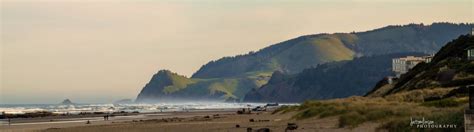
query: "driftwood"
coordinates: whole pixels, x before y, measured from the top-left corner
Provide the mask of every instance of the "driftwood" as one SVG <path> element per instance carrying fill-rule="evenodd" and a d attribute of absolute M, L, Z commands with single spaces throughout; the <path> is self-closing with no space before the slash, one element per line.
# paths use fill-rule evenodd
<path fill-rule="evenodd" d="M 247 109 L 243 108 L 242 110 L 238 110 L 237 113 L 238 114 L 251 114 L 251 112 L 250 108 Z"/>
<path fill-rule="evenodd" d="M 286 127 L 285 131 L 290 130 L 295 130 L 299 127 L 294 123 L 288 123 L 287 125 L 287 129 Z"/>

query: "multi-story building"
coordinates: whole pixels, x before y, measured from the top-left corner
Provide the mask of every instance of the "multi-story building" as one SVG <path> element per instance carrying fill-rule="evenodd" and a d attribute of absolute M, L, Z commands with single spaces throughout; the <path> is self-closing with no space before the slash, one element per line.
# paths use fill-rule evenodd
<path fill-rule="evenodd" d="M 392 60 L 392 71 L 395 72 L 396 76 L 399 77 L 400 77 L 400 75 L 405 73 L 407 72 L 418 64 L 422 62 L 428 63 L 429 62 L 430 62 L 433 56 L 424 56 L 420 57 L 410 56 L 406 56 L 408 57 L 400 58 L 396 58 Z"/>
<path fill-rule="evenodd" d="M 474 36 L 474 27 L 472 27 L 471 30 L 471 35 Z"/>
<path fill-rule="evenodd" d="M 470 60 L 474 60 L 474 46 L 470 46 L 472 47 L 469 47 L 466 49 L 467 53 L 467 59 Z"/>

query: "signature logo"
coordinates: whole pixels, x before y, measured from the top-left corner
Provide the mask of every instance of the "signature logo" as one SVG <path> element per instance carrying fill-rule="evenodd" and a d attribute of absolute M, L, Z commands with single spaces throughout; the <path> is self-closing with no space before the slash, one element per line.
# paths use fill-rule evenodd
<path fill-rule="evenodd" d="M 410 126 L 413 127 L 415 126 L 417 128 L 457 128 L 457 125 L 455 124 L 439 124 L 432 120 L 426 120 L 424 117 L 420 119 L 416 119 L 411 117 L 410 120 Z"/>

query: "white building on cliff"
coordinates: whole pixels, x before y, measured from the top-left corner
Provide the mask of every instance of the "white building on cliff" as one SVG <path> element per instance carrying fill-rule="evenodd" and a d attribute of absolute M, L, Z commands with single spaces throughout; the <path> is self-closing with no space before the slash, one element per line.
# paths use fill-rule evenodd
<path fill-rule="evenodd" d="M 396 58 L 392 60 L 392 71 L 395 72 L 396 76 L 399 77 L 400 77 L 400 75 L 405 73 L 407 72 L 418 64 L 422 62 L 428 63 L 429 62 L 430 62 L 433 57 L 434 56 L 424 56 L 420 57 L 410 56 L 406 56 L 408 57 L 400 58 Z"/>
<path fill-rule="evenodd" d="M 467 60 L 469 60 L 473 61 L 474 59 L 474 46 L 470 46 L 472 47 L 469 47 L 465 49 L 467 52 Z"/>
<path fill-rule="evenodd" d="M 474 27 L 472 27 L 471 30 L 471 36 L 474 36 Z"/>

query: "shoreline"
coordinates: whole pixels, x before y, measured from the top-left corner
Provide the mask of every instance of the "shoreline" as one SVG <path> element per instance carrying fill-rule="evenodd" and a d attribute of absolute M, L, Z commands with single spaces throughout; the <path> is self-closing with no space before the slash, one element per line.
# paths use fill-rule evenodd
<path fill-rule="evenodd" d="M 62 131 L 73 132 L 81 132 L 85 131 L 90 132 L 119 131 L 154 131 L 158 130 L 167 132 L 182 131 L 194 131 L 198 132 L 211 131 L 227 131 L 236 132 L 247 131 L 247 129 L 257 130 L 260 129 L 268 129 L 272 131 L 284 131 L 287 127 L 288 123 L 294 123 L 298 125 L 298 131 L 374 131 L 379 124 L 377 123 L 366 123 L 356 128 L 338 128 L 338 117 L 333 117 L 320 119 L 318 118 L 313 118 L 302 120 L 296 120 L 292 118 L 295 113 L 275 114 L 271 114 L 275 109 L 270 109 L 266 111 L 253 111 L 249 114 L 237 114 L 237 109 L 224 109 L 222 110 L 203 111 L 175 112 L 149 113 L 142 113 L 131 116 L 121 116 L 111 117 L 109 121 L 105 121 L 100 117 L 94 117 L 98 120 L 90 120 L 90 124 L 86 124 L 86 120 L 78 120 L 74 118 L 70 121 L 64 121 L 56 123 L 42 122 L 32 122 L 28 124 L 20 124 L 7 126 L 3 125 L 0 127 L 0 131 L 10 132 L 25 131 L 64 132 Z"/>
<path fill-rule="evenodd" d="M 212 112 L 233 111 L 237 111 L 237 109 L 193 109 L 195 110 L 179 111 L 173 111 L 155 112 L 151 112 L 135 113 L 131 112 L 125 113 L 115 113 L 87 114 L 70 114 L 66 115 L 64 114 L 47 116 L 43 117 L 37 117 L 17 118 L 10 118 L 11 120 L 11 124 L 25 123 L 34 122 L 49 122 L 65 120 L 77 120 L 82 119 L 84 120 L 96 118 L 103 119 L 103 116 L 108 115 L 110 116 L 108 117 L 130 117 L 134 116 L 153 115 L 166 114 L 179 113 L 200 112 Z M 4 119 L 0 119 L 1 124 L 8 124 L 8 118 Z"/>
<path fill-rule="evenodd" d="M 235 113 L 236 109 L 212 109 L 208 110 L 201 110 L 179 111 L 161 112 L 139 113 L 131 113 L 112 116 L 109 117 L 109 120 L 104 120 L 103 116 L 107 114 L 83 115 L 70 115 L 54 116 L 46 117 L 24 118 L 15 118 L 11 119 L 11 124 L 9 125 L 7 120 L 5 119 L 0 120 L 3 123 L 0 123 L 0 131 L 35 131 L 42 130 L 50 128 L 60 128 L 80 126 L 93 125 L 102 125 L 116 123 L 120 123 L 137 121 L 142 120 L 148 120 L 179 117 L 177 118 L 186 118 L 194 116 L 198 116 L 214 114 L 224 114 Z M 90 120 L 90 125 L 85 123 Z"/>

